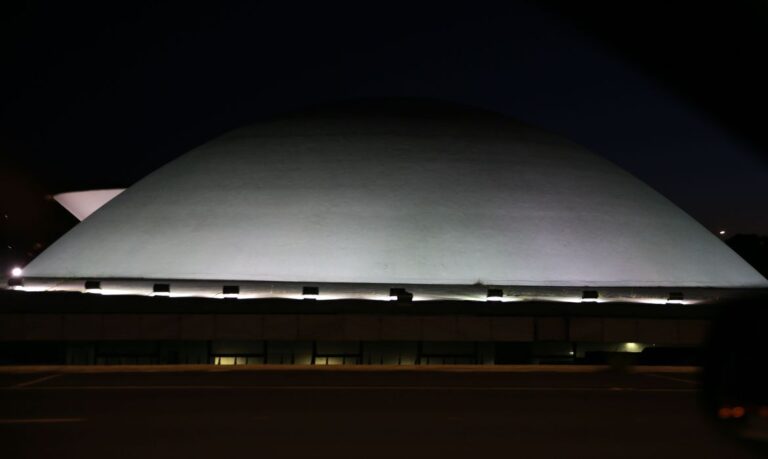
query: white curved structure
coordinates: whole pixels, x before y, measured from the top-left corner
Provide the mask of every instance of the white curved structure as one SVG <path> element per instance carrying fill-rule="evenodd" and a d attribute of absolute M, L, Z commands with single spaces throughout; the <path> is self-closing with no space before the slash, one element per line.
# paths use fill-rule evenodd
<path fill-rule="evenodd" d="M 65 235 L 25 268 L 25 278 L 111 278 L 338 283 L 575 286 L 766 287 L 768 282 L 715 236 L 665 198 L 619 167 L 572 143 L 505 118 L 483 112 L 438 106 L 425 110 L 407 105 L 395 108 L 318 111 L 257 124 L 230 133 L 197 148 L 145 177 Z"/>
<path fill-rule="evenodd" d="M 124 189 L 101 189 L 99 190 L 94 190 L 71 192 L 61 193 L 53 196 L 55 200 L 79 220 L 82 221 L 115 197 L 124 191 Z"/>

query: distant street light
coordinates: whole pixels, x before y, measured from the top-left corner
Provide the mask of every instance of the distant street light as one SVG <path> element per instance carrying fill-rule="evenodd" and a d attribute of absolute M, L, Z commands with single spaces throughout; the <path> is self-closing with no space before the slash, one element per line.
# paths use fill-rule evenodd
<path fill-rule="evenodd" d="M 726 231 L 724 230 L 720 230 L 719 233 L 721 235 L 725 235 L 726 233 Z"/>
<path fill-rule="evenodd" d="M 18 267 L 14 267 L 11 271 L 12 278 L 13 277 L 21 277 L 23 273 L 23 272 L 22 268 Z"/>

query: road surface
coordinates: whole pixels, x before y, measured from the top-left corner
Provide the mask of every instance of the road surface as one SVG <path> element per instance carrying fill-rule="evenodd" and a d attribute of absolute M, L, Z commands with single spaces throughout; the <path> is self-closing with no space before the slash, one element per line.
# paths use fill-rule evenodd
<path fill-rule="evenodd" d="M 236 457 L 271 458 L 345 457 L 360 458 L 611 457 L 678 457 L 745 458 L 758 456 L 719 433 L 715 424 L 698 410 L 696 375 L 688 371 L 664 371 L 626 374 L 570 367 L 553 368 L 496 368 L 480 371 L 471 368 L 397 369 L 319 369 L 187 367 L 171 368 L 72 367 L 60 368 L 0 369 L 0 458 L 159 458 Z"/>

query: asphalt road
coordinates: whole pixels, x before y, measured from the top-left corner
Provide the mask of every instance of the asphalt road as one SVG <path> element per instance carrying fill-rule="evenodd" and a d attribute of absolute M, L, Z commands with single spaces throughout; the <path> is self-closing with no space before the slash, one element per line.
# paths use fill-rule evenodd
<path fill-rule="evenodd" d="M 758 456 L 720 434 L 715 424 L 698 410 L 696 395 L 697 386 L 695 374 L 667 372 L 632 374 L 570 370 L 543 372 L 526 369 L 485 371 L 457 370 L 297 370 L 273 369 L 205 371 L 198 368 L 181 371 L 108 370 L 90 374 L 57 369 L 0 371 L 0 458 L 83 458 L 310 457 L 399 458 L 422 457 L 559 457 L 691 457 L 734 458 Z"/>

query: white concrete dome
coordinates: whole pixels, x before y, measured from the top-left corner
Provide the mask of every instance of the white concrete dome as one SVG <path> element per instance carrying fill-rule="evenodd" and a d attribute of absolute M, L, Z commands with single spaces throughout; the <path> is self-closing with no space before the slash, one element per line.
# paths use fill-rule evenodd
<path fill-rule="evenodd" d="M 278 118 L 233 131 L 202 145 L 145 177 L 87 218 L 41 254 L 25 270 L 25 278 L 91 278 L 274 281 L 333 283 L 583 286 L 765 287 L 768 282 L 717 238 L 679 208 L 639 180 L 608 161 L 572 143 L 498 115 L 450 106 L 405 103 L 357 105 Z"/>

